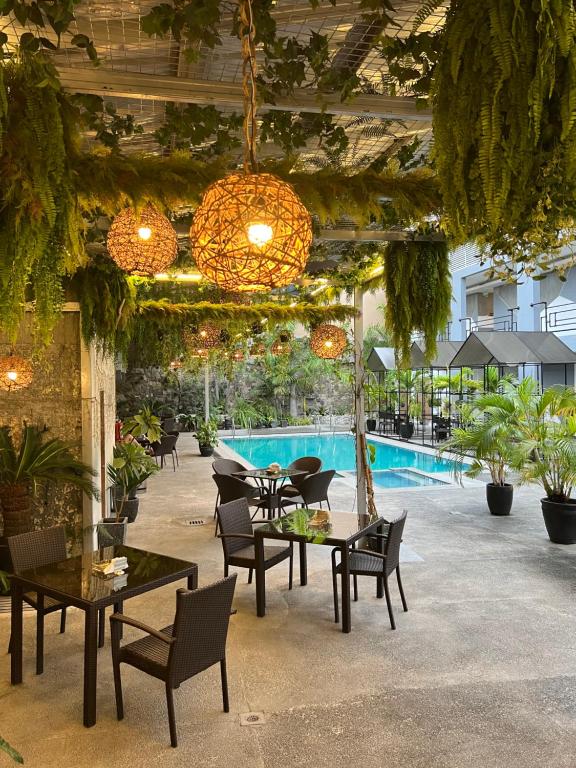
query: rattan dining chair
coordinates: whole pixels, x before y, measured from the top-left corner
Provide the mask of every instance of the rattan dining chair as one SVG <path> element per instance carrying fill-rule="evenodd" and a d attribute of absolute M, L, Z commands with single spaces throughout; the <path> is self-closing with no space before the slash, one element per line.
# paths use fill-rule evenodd
<path fill-rule="evenodd" d="M 388 532 L 384 534 L 368 534 L 368 538 L 384 544 L 383 551 L 376 551 L 361 549 L 349 549 L 349 573 L 353 577 L 354 589 L 354 600 L 358 601 L 358 593 L 357 576 L 371 576 L 383 581 L 384 589 L 391 627 L 394 631 L 396 627 L 389 591 L 388 578 L 396 569 L 397 582 L 404 611 L 408 610 L 401 579 L 399 562 L 400 554 L 400 548 L 407 512 L 403 511 L 401 516 L 388 524 Z M 340 550 L 336 548 L 332 552 L 332 570 L 335 622 L 339 623 L 339 613 L 337 576 L 341 574 L 341 563 L 336 564 L 336 555 Z"/>
<path fill-rule="evenodd" d="M 302 482 L 298 485 L 299 494 L 286 498 L 281 498 L 280 502 L 283 507 L 292 504 L 308 507 L 310 507 L 314 504 L 320 503 L 320 509 L 325 501 L 330 511 L 330 504 L 328 496 L 328 490 L 333 478 L 335 474 L 335 470 L 326 470 L 306 476 Z"/>
<path fill-rule="evenodd" d="M 124 718 L 123 696 L 120 666 L 124 662 L 164 682 L 166 691 L 171 747 L 177 747 L 177 733 L 173 695 L 173 690 L 179 687 L 181 683 L 216 664 L 220 663 L 223 706 L 225 712 L 229 712 L 229 705 L 226 662 L 226 644 L 231 608 L 237 576 L 234 575 L 197 590 L 178 589 L 176 595 L 176 613 L 174 623 L 159 631 L 125 615 L 116 613 L 111 616 L 112 657 L 118 721 Z M 124 625 L 133 627 L 145 633 L 145 637 L 121 646 L 121 630 Z"/>
<path fill-rule="evenodd" d="M 65 528 L 59 526 L 22 534 L 7 538 L 8 546 L 14 572 L 18 574 L 27 570 L 52 564 L 59 561 L 66 560 L 67 556 Z M 44 616 L 61 610 L 60 623 L 60 633 L 64 633 L 66 625 L 66 604 L 48 596 L 39 595 L 35 592 L 28 592 L 23 595 L 24 602 L 36 609 L 36 674 L 43 674 L 44 638 Z M 12 643 L 10 639 L 9 651 Z"/>
<path fill-rule="evenodd" d="M 172 456 L 173 466 L 174 471 L 176 471 L 175 453 L 176 449 L 176 445 L 178 438 L 178 434 L 166 434 L 161 437 L 160 441 L 152 443 L 153 456 L 158 464 L 158 458 L 160 458 L 160 468 L 163 468 L 165 463 L 165 456 L 170 455 Z"/>
<path fill-rule="evenodd" d="M 219 475 L 228 477 L 232 477 L 232 482 L 222 481 L 217 482 L 218 489 L 214 511 L 214 519 L 217 519 L 217 508 L 221 503 L 225 503 L 245 496 L 250 501 L 257 498 L 264 498 L 268 495 L 266 489 L 260 485 L 254 485 L 249 481 L 234 477 L 234 473 L 244 471 L 248 468 L 233 459 L 218 458 L 212 462 L 212 467 L 215 475 Z M 224 498 L 221 497 L 220 486 L 224 487 Z M 215 531 L 215 536 L 218 532 L 218 522 L 216 522 Z"/>
<path fill-rule="evenodd" d="M 243 498 L 220 505 L 217 510 L 219 527 L 221 532 L 218 536 L 222 539 L 224 559 L 224 575 L 228 576 L 229 566 L 249 568 L 248 583 L 252 582 L 253 571 L 256 566 L 256 557 L 252 525 L 257 521 L 251 520 L 247 498 Z M 264 568 L 266 570 L 289 558 L 289 589 L 292 589 L 293 575 L 293 541 L 287 547 L 269 546 L 264 546 Z"/>
<path fill-rule="evenodd" d="M 280 487 L 279 492 L 280 497 L 288 498 L 292 498 L 300 495 L 300 487 L 304 480 L 310 475 L 320 472 L 322 466 L 322 462 L 320 458 L 311 456 L 304 456 L 296 459 L 288 465 L 287 470 L 297 470 L 307 474 L 290 476 L 290 483 L 285 484 Z"/>

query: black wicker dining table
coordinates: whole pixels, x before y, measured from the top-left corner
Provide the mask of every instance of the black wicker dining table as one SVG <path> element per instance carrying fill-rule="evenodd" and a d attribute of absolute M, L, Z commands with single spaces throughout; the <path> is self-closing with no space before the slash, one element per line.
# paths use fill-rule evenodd
<path fill-rule="evenodd" d="M 84 638 L 83 722 L 87 728 L 96 724 L 97 655 L 98 651 L 98 615 L 100 610 L 113 605 L 116 612 L 122 612 L 122 603 L 133 597 L 186 578 L 188 589 L 197 589 L 198 567 L 195 563 L 124 545 L 119 545 L 89 552 L 41 567 L 25 571 L 11 577 L 11 614 L 12 618 L 11 683 L 15 685 L 23 682 L 23 593 L 33 591 L 42 599 L 47 596 L 83 610 L 85 614 Z M 113 557 L 126 557 L 128 564 L 126 572 L 120 576 L 104 577 L 94 572 L 94 565 Z"/>
<path fill-rule="evenodd" d="M 267 496 L 268 506 L 268 518 L 272 519 L 279 507 L 278 484 L 279 481 L 300 476 L 304 476 L 309 473 L 305 471 L 286 468 L 281 468 L 276 471 L 272 471 L 267 468 L 253 468 L 255 469 L 244 470 L 232 473 L 234 476 L 243 479 L 254 479 L 261 485 L 268 484 L 268 492 Z"/>
<path fill-rule="evenodd" d="M 360 522 L 357 515 L 344 512 L 324 512 L 324 521 L 320 518 L 318 509 L 301 508 L 254 528 L 257 617 L 263 617 L 266 613 L 266 601 L 264 549 L 264 539 L 277 539 L 299 542 L 300 584 L 307 585 L 307 565 L 306 548 L 308 544 L 322 545 L 340 548 L 341 554 L 341 590 L 342 612 L 342 632 L 347 633 L 351 632 L 351 620 L 349 550 L 359 541 L 371 533 L 383 534 L 388 522 L 381 517 L 371 521 Z M 383 595 L 383 584 L 377 580 L 378 597 Z"/>

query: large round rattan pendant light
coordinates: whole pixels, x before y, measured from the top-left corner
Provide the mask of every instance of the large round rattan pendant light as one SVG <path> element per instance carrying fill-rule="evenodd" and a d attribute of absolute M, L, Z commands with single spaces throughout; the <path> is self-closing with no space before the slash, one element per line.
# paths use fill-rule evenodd
<path fill-rule="evenodd" d="M 149 276 L 164 272 L 174 261 L 177 255 L 177 235 L 170 221 L 153 206 L 149 204 L 139 212 L 126 208 L 114 218 L 107 237 L 107 246 L 110 255 L 119 267 L 126 272 L 134 275 Z"/>
<path fill-rule="evenodd" d="M 340 356 L 344 351 L 347 345 L 347 339 L 346 332 L 341 328 L 332 324 L 325 323 L 318 326 L 313 330 L 310 336 L 310 346 L 312 350 L 318 357 L 326 359 L 334 359 Z"/>
<path fill-rule="evenodd" d="M 256 67 L 254 38 L 255 34 L 250 0 L 240 0 L 240 24 L 242 45 L 244 112 L 244 172 L 230 175 L 216 182 L 209 187 L 195 213 L 191 229 L 192 255 L 198 269 L 207 279 L 228 290 L 241 291 L 261 291 L 290 284 L 304 271 L 312 238 L 311 217 L 291 186 L 272 174 L 258 172 L 256 157 Z"/>
<path fill-rule="evenodd" d="M 26 359 L 16 355 L 12 354 L 0 358 L 0 390 L 14 392 L 26 388 L 31 384 L 33 377 L 33 370 L 31 364 Z"/>

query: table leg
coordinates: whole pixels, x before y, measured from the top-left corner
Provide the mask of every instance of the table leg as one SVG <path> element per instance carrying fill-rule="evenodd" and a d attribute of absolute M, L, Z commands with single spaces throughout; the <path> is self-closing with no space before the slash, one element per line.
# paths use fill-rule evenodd
<path fill-rule="evenodd" d="M 307 584 L 307 556 L 306 541 L 299 541 L 299 555 L 300 577 L 300 582 L 303 587 Z"/>
<path fill-rule="evenodd" d="M 84 690 L 83 723 L 85 727 L 91 727 L 95 725 L 96 721 L 96 695 L 97 673 L 97 657 L 98 609 L 91 607 L 85 610 L 85 637 L 84 660 Z"/>
<path fill-rule="evenodd" d="M 342 608 L 342 632 L 346 633 L 350 633 L 351 629 L 351 614 L 350 591 L 349 555 L 348 544 L 341 547 L 341 576 Z"/>
<path fill-rule="evenodd" d="M 188 590 L 193 590 L 197 589 L 197 584 L 198 580 L 197 575 L 197 571 L 187 577 L 187 586 Z"/>
<path fill-rule="evenodd" d="M 123 614 L 123 602 L 119 602 L 114 604 L 113 609 L 114 613 Z M 123 624 L 119 622 L 118 629 L 118 633 L 121 640 L 123 636 Z M 99 642 L 99 646 L 100 648 L 100 644 Z"/>
<path fill-rule="evenodd" d="M 16 685 L 22 683 L 22 654 L 23 612 L 22 587 L 12 580 L 11 587 L 11 684 Z"/>
<path fill-rule="evenodd" d="M 264 554 L 264 538 L 261 536 L 256 536 L 254 541 L 255 543 L 255 570 L 256 590 L 257 616 L 261 617 L 265 616 L 266 610 L 265 581 Z"/>

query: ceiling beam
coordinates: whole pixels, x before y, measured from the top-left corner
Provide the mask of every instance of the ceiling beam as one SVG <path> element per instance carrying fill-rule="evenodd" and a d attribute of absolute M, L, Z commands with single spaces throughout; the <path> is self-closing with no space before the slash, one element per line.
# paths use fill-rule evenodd
<path fill-rule="evenodd" d="M 321 229 L 317 236 L 317 240 L 334 241 L 379 242 L 418 241 L 444 241 L 445 237 L 440 233 L 433 233 L 422 235 L 408 231 L 388 230 L 332 229 Z"/>
<path fill-rule="evenodd" d="M 242 108 L 242 88 L 240 83 L 216 82 L 105 69 L 60 67 L 58 69 L 63 87 L 69 91 L 108 96 L 186 103 L 211 104 L 221 107 Z M 337 94 L 321 93 L 304 89 L 297 89 L 292 97 L 278 97 L 276 105 L 267 104 L 262 107 L 268 110 L 325 113 L 336 115 L 368 115 L 383 119 L 421 121 L 430 122 L 431 111 L 418 108 L 414 98 L 359 94 L 349 102 L 342 102 Z"/>

